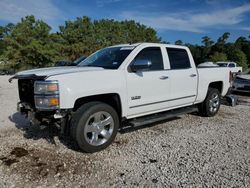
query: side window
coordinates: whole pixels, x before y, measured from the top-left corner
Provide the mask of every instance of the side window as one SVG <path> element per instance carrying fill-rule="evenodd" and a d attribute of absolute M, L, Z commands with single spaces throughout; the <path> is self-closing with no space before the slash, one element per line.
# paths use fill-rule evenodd
<path fill-rule="evenodd" d="M 145 48 L 139 52 L 139 53 L 135 58 L 135 60 L 148 60 L 152 62 L 152 66 L 151 66 L 150 70 L 162 70 L 164 69 L 163 64 L 163 60 L 161 51 L 160 47 L 147 47 L 149 48 Z"/>
<path fill-rule="evenodd" d="M 231 63 L 230 62 L 229 67 L 235 67 L 235 64 Z"/>
<path fill-rule="evenodd" d="M 166 47 L 169 58 L 170 64 L 171 69 L 183 69 L 192 67 L 190 65 L 190 63 L 189 58 L 186 50 L 184 49 L 171 48 L 167 48 Z"/>

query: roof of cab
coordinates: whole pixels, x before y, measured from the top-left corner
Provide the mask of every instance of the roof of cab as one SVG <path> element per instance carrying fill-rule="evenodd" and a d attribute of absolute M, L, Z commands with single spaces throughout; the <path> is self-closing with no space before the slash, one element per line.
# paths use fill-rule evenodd
<path fill-rule="evenodd" d="M 141 42 L 143 43 L 139 43 L 125 44 L 120 44 L 112 46 L 109 47 L 136 47 L 140 45 L 146 45 L 144 46 L 151 45 L 157 45 L 169 47 L 178 48 L 187 48 L 186 46 L 178 45 L 169 44 L 163 43 L 155 43 Z"/>
<path fill-rule="evenodd" d="M 134 43 L 130 44 L 126 43 L 128 44 L 121 44 L 110 46 L 111 47 L 126 47 L 124 46 L 129 47 L 127 46 L 131 47 L 135 47 L 143 43 Z"/>

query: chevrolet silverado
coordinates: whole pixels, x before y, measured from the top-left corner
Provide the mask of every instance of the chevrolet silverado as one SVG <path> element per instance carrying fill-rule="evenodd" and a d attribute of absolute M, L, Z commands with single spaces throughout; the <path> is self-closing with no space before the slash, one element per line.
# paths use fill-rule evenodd
<path fill-rule="evenodd" d="M 88 57 L 75 67 L 55 67 L 30 70 L 19 72 L 9 80 L 18 79 L 19 94 L 20 100 L 18 104 L 18 110 L 27 116 L 33 124 L 42 124 L 46 121 L 49 126 L 53 123 L 58 125 L 63 133 L 67 132 L 83 152 L 94 152 L 99 151 L 109 146 L 115 138 L 116 134 L 124 125 L 139 126 L 159 121 L 185 113 L 189 113 L 197 111 L 200 115 L 210 117 L 215 115 L 218 111 L 220 106 L 221 97 L 225 96 L 230 86 L 230 70 L 225 67 L 202 67 L 196 68 L 191 52 L 187 47 L 166 44 L 146 43 L 139 43 L 135 44 L 125 44 L 112 46 L 99 50 Z"/>

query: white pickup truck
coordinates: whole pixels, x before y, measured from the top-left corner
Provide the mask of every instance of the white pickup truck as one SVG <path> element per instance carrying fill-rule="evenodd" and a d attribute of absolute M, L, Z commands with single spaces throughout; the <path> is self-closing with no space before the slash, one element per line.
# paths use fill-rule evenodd
<path fill-rule="evenodd" d="M 62 132 L 67 132 L 81 149 L 86 152 L 95 152 L 103 149 L 110 145 L 114 139 L 118 131 L 125 125 L 138 126 L 162 120 L 185 113 L 189 113 L 197 111 L 204 116 L 213 116 L 219 111 L 221 96 L 225 96 L 230 86 L 230 72 L 228 68 L 215 67 L 207 68 L 196 68 L 193 58 L 190 51 L 187 47 L 164 44 L 146 43 L 138 43 L 136 44 L 126 44 L 113 46 L 102 49 L 94 53 L 84 60 L 77 67 L 56 67 L 30 70 L 17 73 L 10 81 L 15 78 L 18 79 L 20 101 L 18 104 L 19 111 L 27 115 L 33 123 L 42 123 L 47 121 L 50 126 L 53 122 L 61 127 Z"/>
<path fill-rule="evenodd" d="M 232 73 L 238 73 L 242 72 L 242 67 L 238 67 L 236 63 L 234 62 L 216 62 L 217 65 L 221 67 L 228 67 Z"/>

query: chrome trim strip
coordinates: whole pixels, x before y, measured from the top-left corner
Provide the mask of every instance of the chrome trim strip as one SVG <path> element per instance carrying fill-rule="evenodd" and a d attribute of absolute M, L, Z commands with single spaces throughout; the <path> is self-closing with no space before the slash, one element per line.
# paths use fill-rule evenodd
<path fill-rule="evenodd" d="M 187 96 L 173 99 L 161 101 L 150 103 L 143 104 L 129 107 L 129 108 L 133 108 L 145 106 L 149 105 L 158 104 L 159 103 L 172 101 L 182 99 L 193 97 L 197 96 L 195 95 L 189 95 L 191 96 Z"/>

